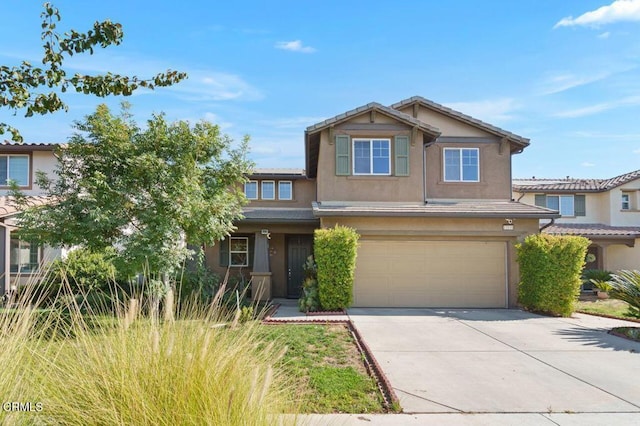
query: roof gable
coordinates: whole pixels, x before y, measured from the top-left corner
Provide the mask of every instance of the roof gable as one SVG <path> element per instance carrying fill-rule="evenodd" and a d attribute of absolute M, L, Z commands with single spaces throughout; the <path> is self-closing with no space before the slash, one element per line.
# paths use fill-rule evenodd
<path fill-rule="evenodd" d="M 538 179 L 534 178 L 528 179 L 513 179 L 513 189 L 518 192 L 605 192 L 633 181 L 640 179 L 640 170 L 631 172 L 607 179 L 584 179 L 576 178 L 554 179 Z"/>
<path fill-rule="evenodd" d="M 391 105 L 392 109 L 399 109 L 414 105 L 418 105 L 441 114 L 472 126 L 494 135 L 505 138 L 516 145 L 520 150 L 529 145 L 529 139 L 523 137 L 462 113 L 427 99 L 420 96 L 414 96 Z"/>

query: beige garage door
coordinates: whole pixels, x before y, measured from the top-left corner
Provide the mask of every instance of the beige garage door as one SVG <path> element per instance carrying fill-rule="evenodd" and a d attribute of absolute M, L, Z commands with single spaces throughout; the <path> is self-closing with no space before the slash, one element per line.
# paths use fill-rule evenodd
<path fill-rule="evenodd" d="M 411 241 L 361 240 L 357 260 L 354 289 L 354 306 L 365 307 L 464 307 L 501 308 L 506 306 L 506 281 L 505 242 L 458 241 Z"/>

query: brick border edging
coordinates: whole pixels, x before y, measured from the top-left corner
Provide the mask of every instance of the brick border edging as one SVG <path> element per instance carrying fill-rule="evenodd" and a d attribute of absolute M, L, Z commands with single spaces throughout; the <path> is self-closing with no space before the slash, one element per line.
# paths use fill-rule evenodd
<path fill-rule="evenodd" d="M 337 319 L 335 320 L 319 319 L 311 320 L 297 320 L 283 319 L 279 320 L 268 317 L 261 321 L 264 325 L 269 325 L 294 324 L 300 325 L 307 324 L 341 324 L 345 325 L 353 337 L 358 351 L 363 357 L 365 368 L 370 376 L 374 378 L 383 398 L 383 407 L 387 413 L 394 412 L 394 406 L 400 407 L 399 400 L 386 376 L 358 331 L 350 320 Z M 351 413 L 355 415 L 360 413 Z"/>
<path fill-rule="evenodd" d="M 577 310 L 574 312 L 578 313 L 590 315 L 600 317 L 624 321 L 628 321 L 638 323 L 640 323 L 640 319 L 628 318 L 623 319 L 623 318 L 618 317 L 605 314 L 604 314 L 589 312 L 581 310 Z"/>

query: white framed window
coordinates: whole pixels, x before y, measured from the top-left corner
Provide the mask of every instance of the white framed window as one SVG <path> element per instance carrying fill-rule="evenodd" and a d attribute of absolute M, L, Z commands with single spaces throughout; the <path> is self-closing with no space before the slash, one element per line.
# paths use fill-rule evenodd
<path fill-rule="evenodd" d="M 622 210 L 630 210 L 631 207 L 630 202 L 630 194 L 627 194 L 623 193 L 621 202 L 622 200 L 621 206 Z"/>
<path fill-rule="evenodd" d="M 40 263 L 41 251 L 39 246 L 33 243 L 16 239 L 11 239 L 10 244 L 10 272 L 18 274 L 32 273 L 37 272 Z"/>
<path fill-rule="evenodd" d="M 479 182 L 479 148 L 444 148 L 443 162 L 444 176 L 444 181 L 449 182 Z"/>
<path fill-rule="evenodd" d="M 353 139 L 353 175 L 390 175 L 391 170 L 390 139 Z"/>
<path fill-rule="evenodd" d="M 292 190 L 292 181 L 279 181 L 278 184 L 278 199 L 281 200 L 291 200 L 293 199 Z"/>
<path fill-rule="evenodd" d="M 547 207 L 554 210 L 558 210 L 562 216 L 575 216 L 575 210 L 574 195 L 547 195 L 546 198 Z"/>
<path fill-rule="evenodd" d="M 275 181 L 262 181 L 261 184 L 261 199 L 266 200 L 274 200 L 275 198 Z"/>
<path fill-rule="evenodd" d="M 249 262 L 249 242 L 248 237 L 230 237 L 229 244 L 229 266 L 234 267 L 244 267 L 248 266 Z"/>
<path fill-rule="evenodd" d="M 11 181 L 15 182 L 20 186 L 29 186 L 29 155 L 0 155 L 0 186 L 9 186 Z"/>
<path fill-rule="evenodd" d="M 247 199 L 252 200 L 257 200 L 258 198 L 258 185 L 257 181 L 248 181 L 250 182 L 245 182 L 244 187 L 244 193 Z"/>

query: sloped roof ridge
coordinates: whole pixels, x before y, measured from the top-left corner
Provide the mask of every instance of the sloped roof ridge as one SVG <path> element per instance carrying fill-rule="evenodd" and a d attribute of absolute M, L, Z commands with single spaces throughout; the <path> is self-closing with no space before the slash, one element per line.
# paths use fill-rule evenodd
<path fill-rule="evenodd" d="M 497 134 L 514 140 L 526 146 L 529 145 L 529 139 L 513 133 L 458 111 L 420 96 L 414 96 L 391 105 L 391 108 L 396 109 L 415 102 L 419 102 L 426 106 L 436 110 L 446 115 L 466 122 L 486 130 L 491 133 Z"/>
<path fill-rule="evenodd" d="M 602 180 L 601 185 L 602 189 L 605 190 L 611 189 L 629 182 L 636 179 L 640 178 L 640 169 L 627 173 L 608 179 Z"/>
<path fill-rule="evenodd" d="M 361 113 L 372 109 L 376 109 L 401 120 L 426 130 L 430 133 L 440 135 L 440 130 L 435 127 L 421 121 L 408 114 L 399 111 L 393 108 L 385 106 L 377 102 L 371 102 L 364 105 L 360 106 L 348 111 L 342 113 L 310 126 L 305 130 L 308 132 L 314 132 L 330 125 L 360 114 Z"/>

